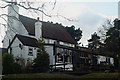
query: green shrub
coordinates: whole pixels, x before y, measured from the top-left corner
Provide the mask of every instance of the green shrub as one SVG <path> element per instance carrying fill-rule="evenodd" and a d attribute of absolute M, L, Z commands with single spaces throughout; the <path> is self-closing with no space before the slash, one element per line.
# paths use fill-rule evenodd
<path fill-rule="evenodd" d="M 39 47 L 40 52 L 41 53 L 37 54 L 37 58 L 35 60 L 34 58 L 34 62 L 33 69 L 34 67 L 34 72 L 45 72 L 49 70 L 49 56 L 45 50 L 44 45 L 44 41 L 43 40 L 39 40 L 37 44 L 38 44 L 38 49 Z"/>
<path fill-rule="evenodd" d="M 22 69 L 20 65 L 21 64 L 16 63 L 12 64 L 14 65 L 14 73 L 17 74 L 22 73 Z"/>
<path fill-rule="evenodd" d="M 3 65 L 3 74 L 10 74 L 14 73 L 14 65 L 13 67 L 14 63 L 13 55 L 9 54 L 10 53 L 5 53 L 5 55 L 4 53 L 2 57 Z"/>
<path fill-rule="evenodd" d="M 14 59 L 12 54 L 7 53 L 3 54 L 2 58 L 3 58 L 2 62 L 3 60 L 3 74 L 17 74 L 22 72 L 21 66 L 17 63 L 15 63 Z"/>
<path fill-rule="evenodd" d="M 40 54 L 34 61 L 34 65 L 33 67 L 35 71 L 36 72 L 45 72 L 49 70 L 49 57 L 47 53 L 42 53 L 44 54 Z"/>

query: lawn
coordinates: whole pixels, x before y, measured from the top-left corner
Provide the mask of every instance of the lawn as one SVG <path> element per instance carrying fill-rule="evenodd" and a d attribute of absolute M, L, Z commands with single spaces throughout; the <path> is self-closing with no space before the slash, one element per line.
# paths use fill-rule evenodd
<path fill-rule="evenodd" d="M 80 76 L 78 75 L 73 75 L 61 73 L 38 73 L 36 74 L 19 74 L 17 75 L 13 74 L 15 75 L 10 75 L 4 76 L 2 80 L 24 80 L 22 79 L 27 80 L 47 80 L 51 79 L 54 80 L 58 79 L 62 80 L 69 79 L 74 79 L 83 80 L 81 79 L 87 80 L 91 79 L 91 80 L 95 79 L 93 80 L 105 80 L 103 79 L 107 80 L 105 79 L 112 80 L 118 80 L 118 73 L 93 73 Z"/>
<path fill-rule="evenodd" d="M 89 74 L 81 76 L 79 77 L 83 78 L 118 78 L 118 73 L 91 73 L 93 74 Z"/>

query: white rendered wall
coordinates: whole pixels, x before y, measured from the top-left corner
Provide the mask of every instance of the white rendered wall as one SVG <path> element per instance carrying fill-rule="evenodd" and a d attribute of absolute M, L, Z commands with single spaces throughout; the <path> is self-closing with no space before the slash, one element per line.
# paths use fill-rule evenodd
<path fill-rule="evenodd" d="M 10 33 L 13 38 L 15 34 L 18 33 L 18 29 L 19 25 L 18 26 L 19 18 L 19 7 L 18 6 L 14 4 L 10 4 L 10 6 L 8 8 L 8 30 L 7 28 L 9 35 Z"/>
<path fill-rule="evenodd" d="M 65 42 L 60 41 L 59 44 L 62 45 L 71 47 L 75 47 L 75 44 L 73 44 Z M 44 38 L 45 43 L 50 44 L 54 44 L 55 41 L 56 43 L 56 40 Z"/>
<path fill-rule="evenodd" d="M 12 44 L 11 46 L 12 50 L 11 54 L 12 53 L 14 57 L 14 58 L 19 57 L 25 59 L 25 64 L 28 56 L 27 54 L 28 52 L 28 48 L 27 50 L 28 47 L 23 45 L 19 40 L 17 37 Z M 22 50 L 19 46 L 20 43 L 22 46 Z M 10 52 L 10 47 L 9 49 L 9 54 Z"/>
<path fill-rule="evenodd" d="M 3 48 L 7 48 L 9 45 L 9 38 L 7 36 L 6 34 L 3 40 Z"/>
<path fill-rule="evenodd" d="M 110 62 L 113 66 L 114 64 L 114 58 L 111 57 L 110 60 Z"/>
<path fill-rule="evenodd" d="M 29 35 L 28 32 L 24 26 L 21 22 L 20 20 L 18 23 L 19 27 L 18 28 L 18 34 L 26 36 Z"/>
<path fill-rule="evenodd" d="M 11 46 L 12 50 L 12 52 L 11 52 L 14 56 L 15 57 L 19 56 L 17 57 L 23 57 L 23 55 L 22 50 L 24 50 L 20 48 L 19 45 L 19 44 L 23 45 L 22 44 L 18 39 L 17 37 L 12 44 Z M 10 47 L 9 49 L 9 54 L 10 52 Z"/>
<path fill-rule="evenodd" d="M 27 46 L 29 47 L 26 46 L 28 50 L 26 51 L 28 51 L 27 54 L 27 59 L 30 58 L 28 59 L 34 60 L 37 56 L 37 49 L 39 49 L 35 47 L 31 47 Z M 33 52 L 33 56 L 28 55 L 29 52 L 29 48 L 32 48 Z"/>
<path fill-rule="evenodd" d="M 32 60 L 35 58 L 36 58 L 36 53 L 37 49 L 34 49 L 34 48 L 35 47 L 30 47 L 31 48 L 33 48 L 33 55 L 34 56 L 30 56 L 28 55 L 29 51 L 28 52 L 29 49 L 29 46 L 26 46 L 21 43 L 17 37 L 12 44 L 11 46 L 12 50 L 11 54 L 12 53 L 14 57 L 14 58 L 19 57 L 24 59 L 25 61 L 25 65 L 26 63 L 28 59 L 28 58 Z M 22 50 L 19 46 L 20 43 L 22 46 Z M 10 47 L 9 49 L 9 54 L 10 52 Z"/>
<path fill-rule="evenodd" d="M 53 54 L 53 46 L 45 46 L 45 49 L 48 54 L 49 54 L 50 64 L 51 65 L 55 64 L 55 56 Z"/>
<path fill-rule="evenodd" d="M 9 44 L 9 39 L 10 41 L 10 43 L 16 34 L 24 35 L 28 35 L 28 33 L 24 26 L 19 19 L 19 7 L 18 6 L 14 4 L 10 4 L 10 6 L 8 8 L 8 24 L 6 34 L 3 41 L 3 47 L 6 48 L 7 48 Z"/>
<path fill-rule="evenodd" d="M 13 16 L 17 18 L 20 17 L 18 15 L 19 11 L 19 7 L 15 4 L 9 4 L 8 10 L 8 14 L 9 16 Z"/>
<path fill-rule="evenodd" d="M 55 44 L 53 43 L 57 40 L 49 39 L 44 38 L 45 43 L 50 44 Z"/>
<path fill-rule="evenodd" d="M 38 21 L 35 23 L 35 36 L 37 39 L 38 41 L 41 37 L 42 39 L 42 22 Z"/>

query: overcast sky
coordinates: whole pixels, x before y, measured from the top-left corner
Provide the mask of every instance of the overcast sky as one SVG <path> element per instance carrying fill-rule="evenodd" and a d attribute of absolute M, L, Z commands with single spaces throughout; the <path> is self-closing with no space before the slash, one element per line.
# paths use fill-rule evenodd
<path fill-rule="evenodd" d="M 59 22 L 57 23 L 61 23 L 65 26 L 68 26 L 75 25 L 76 29 L 77 28 L 81 27 L 79 28 L 83 31 L 83 35 L 81 40 L 79 41 L 81 42 L 85 45 L 87 45 L 87 40 L 92 36 L 90 35 L 97 31 L 98 28 L 101 27 L 101 26 L 107 18 L 112 20 L 116 18 L 117 18 L 118 12 L 118 0 L 100 0 L 99 2 L 96 0 L 89 0 L 89 3 L 88 0 L 58 0 L 54 9 L 55 10 L 52 10 L 53 6 L 54 5 L 46 5 L 44 9 L 48 14 L 54 15 L 58 14 L 70 19 L 74 20 L 73 21 L 69 21 L 63 18 L 59 17 L 54 17 L 48 18 L 50 17 L 43 16 L 43 20 L 46 21 L 53 21 L 54 23 Z M 33 14 L 29 13 L 29 15 L 24 9 L 20 8 L 20 14 L 24 15 L 29 17 L 36 18 L 38 15 L 31 13 Z M 1 42 L 3 38 L 4 34 L 5 28 L 0 26 L 0 47 L 2 47 L 2 43 Z M 4 11 L 0 9 L 1 14 L 6 12 L 6 10 Z M 40 18 L 42 14 L 40 12 L 39 16 Z M 33 0 L 29 0 L 31 1 Z M 0 20 L 2 20 L 1 18 Z"/>

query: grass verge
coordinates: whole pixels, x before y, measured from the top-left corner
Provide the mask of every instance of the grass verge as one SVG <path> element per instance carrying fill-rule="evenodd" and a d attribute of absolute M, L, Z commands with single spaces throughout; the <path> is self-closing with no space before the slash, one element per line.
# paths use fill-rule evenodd
<path fill-rule="evenodd" d="M 73 75 L 66 74 L 60 73 L 38 73 L 36 74 L 20 74 L 14 75 L 16 74 L 12 75 L 8 75 L 4 76 L 2 80 L 67 80 L 65 79 L 74 80 L 108 80 L 106 79 L 111 80 L 118 80 L 118 73 L 93 73 L 80 76 L 78 74 L 77 76 Z"/>

